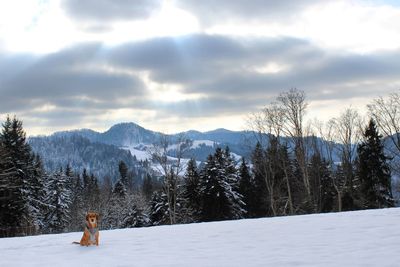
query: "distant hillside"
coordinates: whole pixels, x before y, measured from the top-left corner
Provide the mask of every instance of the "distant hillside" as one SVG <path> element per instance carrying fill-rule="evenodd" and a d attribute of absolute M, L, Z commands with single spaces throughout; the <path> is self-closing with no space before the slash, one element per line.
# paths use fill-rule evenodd
<path fill-rule="evenodd" d="M 81 170 L 85 168 L 101 177 L 107 176 L 117 177 L 118 163 L 121 160 L 125 161 L 130 168 L 142 174 L 148 171 L 148 166 L 144 166 L 144 161 L 151 161 L 151 157 L 149 152 L 149 148 L 160 140 L 161 133 L 152 131 L 144 128 L 134 123 L 121 123 L 113 126 L 108 130 L 102 133 L 87 129 L 57 132 L 50 136 L 44 137 L 31 137 L 29 141 L 34 151 L 40 154 L 45 159 L 45 165 L 48 170 L 53 171 L 69 163 L 74 169 Z M 174 143 L 181 136 L 189 140 L 190 144 L 189 149 L 185 152 L 184 158 L 193 158 L 200 162 L 204 162 L 209 154 L 213 154 L 216 147 L 229 147 L 232 154 L 238 162 L 242 156 L 249 159 L 257 141 L 257 133 L 250 131 L 232 131 L 224 129 L 217 129 L 209 132 L 189 131 L 171 135 L 167 135 L 171 143 L 169 155 L 173 156 Z M 321 139 L 317 138 L 317 145 L 321 145 Z M 334 160 L 339 162 L 339 157 L 335 155 Z M 288 142 L 289 149 L 293 150 L 292 145 Z M 269 135 L 264 135 L 263 138 L 268 139 Z M 282 137 L 282 142 L 289 141 Z"/>
<path fill-rule="evenodd" d="M 147 144 L 151 144 L 155 142 L 160 134 L 146 129 L 134 123 L 121 123 L 113 126 L 105 132 L 101 133 L 88 129 L 58 132 L 53 135 L 58 136 L 64 136 L 79 135 L 86 138 L 92 142 L 115 145 L 119 147 L 122 146 L 128 146 L 143 143 Z"/>
<path fill-rule="evenodd" d="M 158 142 L 160 138 L 161 133 L 152 131 L 144 128 L 134 123 L 121 123 L 113 126 L 108 130 L 102 133 L 97 132 L 89 129 L 84 129 L 58 132 L 53 134 L 54 137 L 62 137 L 81 136 L 93 143 L 98 143 L 112 145 L 116 147 L 131 151 L 132 155 L 137 157 L 138 160 L 146 158 L 146 150 L 149 146 Z M 232 152 L 240 156 L 249 157 L 251 150 L 255 144 L 254 133 L 243 131 L 232 131 L 224 129 L 219 129 L 207 132 L 189 131 L 181 133 L 169 135 L 169 139 L 173 143 L 181 136 L 192 141 L 194 145 L 190 147 L 185 156 L 187 158 L 194 158 L 199 161 L 205 161 L 208 155 L 213 153 L 217 146 L 224 147 L 228 146 Z M 42 137 L 34 137 L 39 139 Z"/>
<path fill-rule="evenodd" d="M 115 146 L 91 141 L 77 132 L 69 134 L 56 134 L 46 137 L 35 137 L 29 138 L 29 142 L 34 152 L 39 154 L 42 158 L 46 169 L 50 171 L 54 171 L 64 167 L 68 164 L 76 171 L 82 172 L 84 169 L 100 178 L 107 176 L 114 178 L 118 176 L 118 165 L 121 160 L 127 164 L 130 170 L 141 177 L 147 171 L 143 164 L 137 160 L 127 151 L 119 148 Z"/>

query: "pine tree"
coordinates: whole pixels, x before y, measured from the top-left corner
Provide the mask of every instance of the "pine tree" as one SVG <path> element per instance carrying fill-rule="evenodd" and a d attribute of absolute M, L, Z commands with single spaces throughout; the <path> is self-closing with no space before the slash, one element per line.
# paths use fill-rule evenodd
<path fill-rule="evenodd" d="M 162 191 L 164 190 L 160 190 L 153 193 L 152 200 L 151 198 L 150 205 L 149 216 L 151 224 L 155 226 L 160 225 L 165 225 L 169 224 L 170 220 L 168 210 L 168 200 L 166 194 Z"/>
<path fill-rule="evenodd" d="M 69 230 L 73 231 L 77 231 L 81 230 L 82 226 L 82 218 L 84 218 L 84 215 L 87 210 L 84 209 L 84 205 L 83 188 L 80 175 L 76 175 L 67 165 L 66 174 L 70 182 L 70 186 L 72 194 L 72 200 L 70 209 L 71 213 L 70 215 L 71 217 L 70 223 Z"/>
<path fill-rule="evenodd" d="M 295 214 L 295 204 L 293 198 L 293 192 L 296 191 L 292 188 L 296 186 L 296 180 L 294 174 L 293 165 L 294 165 L 289 155 L 289 149 L 287 144 L 280 144 L 279 147 L 279 154 L 278 152 L 279 158 L 278 164 L 283 172 L 283 181 L 281 185 L 282 196 L 284 200 L 284 203 L 282 203 L 281 214 L 284 215 L 290 214 L 291 215 Z"/>
<path fill-rule="evenodd" d="M 1 139 L 0 144 L 0 226 L 3 230 L 2 236 L 12 236 L 18 233 L 15 228 L 20 226 L 21 222 L 20 219 L 23 215 L 25 211 L 25 205 L 20 188 L 21 187 L 18 170 L 13 163 L 10 152 L 6 150 L 4 144 Z"/>
<path fill-rule="evenodd" d="M 319 153 L 315 153 L 311 158 L 308 173 L 310 177 L 311 192 L 312 194 L 313 202 L 315 205 L 315 211 L 320 212 L 329 212 L 333 210 L 333 205 L 334 197 L 336 193 L 333 185 L 331 175 L 328 167 L 328 163 L 323 159 L 321 157 Z"/>
<path fill-rule="evenodd" d="M 69 183 L 68 177 L 64 174 L 61 168 L 61 170 L 49 176 L 46 186 L 46 201 L 49 205 L 49 209 L 47 211 L 45 215 L 45 227 L 49 233 L 54 233 L 65 232 L 70 223 L 70 208 L 72 201 L 72 193 L 69 187 L 68 181 Z"/>
<path fill-rule="evenodd" d="M 97 177 L 92 174 L 90 176 L 89 196 L 88 210 L 96 211 L 100 209 L 100 191 Z"/>
<path fill-rule="evenodd" d="M 364 201 L 364 208 L 376 208 L 393 207 L 394 202 L 391 190 L 391 172 L 387 161 L 388 159 L 384 153 L 384 147 L 381 139 L 382 139 L 378 132 L 375 122 L 371 119 L 364 133 L 364 141 L 360 143 L 357 149 L 358 157 L 358 174 L 361 185 L 360 190 L 361 195 Z"/>
<path fill-rule="evenodd" d="M 31 164 L 33 165 L 33 170 L 28 181 L 28 201 L 29 213 L 33 220 L 35 225 L 40 228 L 44 228 L 44 212 L 48 206 L 45 202 L 46 192 L 44 184 L 47 177 L 47 175 L 44 169 L 40 156 L 32 154 Z"/>
<path fill-rule="evenodd" d="M 100 207 L 100 189 L 98 183 L 98 179 L 92 174 L 89 175 L 86 170 L 85 168 L 82 175 L 83 185 L 83 187 L 82 192 L 84 205 L 83 203 L 83 205 L 85 212 L 90 211 L 98 210 Z"/>
<path fill-rule="evenodd" d="M 122 228 L 127 211 L 128 207 L 128 202 L 129 202 L 127 190 L 125 185 L 120 178 L 115 184 L 112 191 L 110 199 L 107 204 L 103 220 L 103 227 L 106 229 L 113 229 Z"/>
<path fill-rule="evenodd" d="M 253 168 L 254 178 L 254 190 L 253 194 L 254 198 L 254 204 L 253 217 L 263 217 L 267 215 L 268 209 L 268 193 L 266 184 L 265 180 L 266 172 L 266 168 L 265 164 L 266 164 L 265 154 L 262 148 L 260 143 L 258 141 L 252 155 Z"/>
<path fill-rule="evenodd" d="M 242 196 L 237 192 L 233 188 L 226 171 L 226 164 L 224 154 L 221 148 L 217 148 L 214 156 L 210 155 L 207 160 L 205 168 L 201 174 L 199 183 L 200 189 L 201 208 L 199 209 L 200 213 L 200 219 L 203 221 L 211 221 L 235 219 L 242 218 L 245 212 L 243 208 L 244 204 L 242 200 Z"/>
<path fill-rule="evenodd" d="M 43 190 L 42 177 L 40 177 L 42 170 L 38 170 L 39 165 L 35 167 L 35 157 L 26 141 L 26 134 L 22 126 L 22 122 L 15 117 L 12 119 L 8 116 L 3 124 L 3 128 L 0 137 L 0 142 L 5 155 L 2 168 L 6 174 L 1 177 L 1 184 L 7 186 L 7 189 L 4 191 L 7 196 L 2 202 L 2 206 L 6 207 L 2 212 L 7 218 L 5 224 L 9 228 L 15 228 L 14 235 L 18 232 L 26 234 L 26 231 L 32 232 L 38 229 L 41 225 L 40 209 L 42 202 L 42 196 L 41 191 Z"/>
<path fill-rule="evenodd" d="M 152 177 L 148 174 L 146 174 L 146 176 L 143 181 L 142 192 L 146 199 L 147 200 L 149 201 L 150 200 L 154 190 L 153 185 Z"/>
<path fill-rule="evenodd" d="M 149 219 L 145 213 L 138 206 L 135 202 L 135 199 L 131 196 L 129 196 L 124 204 L 125 204 L 124 208 L 121 214 L 121 224 L 119 228 L 127 228 L 140 227 L 144 227 L 148 225 L 149 223 Z"/>
<path fill-rule="evenodd" d="M 128 168 L 125 162 L 124 161 L 120 161 L 119 164 L 119 170 L 121 182 L 125 185 L 126 188 L 128 188 Z"/>
<path fill-rule="evenodd" d="M 242 158 L 242 161 L 239 170 L 239 178 L 240 176 L 239 183 L 238 191 L 243 197 L 243 201 L 245 204 L 246 213 L 245 217 L 250 218 L 255 217 L 255 210 L 258 208 L 255 205 L 254 196 L 255 188 L 253 180 L 249 172 L 249 169 L 244 158 Z"/>
<path fill-rule="evenodd" d="M 195 160 L 191 159 L 188 163 L 186 173 L 184 178 L 183 191 L 182 196 L 184 199 L 185 205 L 188 211 L 188 215 L 195 221 L 197 221 L 198 215 L 198 211 L 200 207 L 199 188 L 199 176 L 197 168 L 197 164 Z"/>
<path fill-rule="evenodd" d="M 85 191 L 89 188 L 90 182 L 90 178 L 88 174 L 87 175 L 87 171 L 85 167 L 83 170 L 82 177 L 83 183 L 83 187 L 85 190 Z"/>
<path fill-rule="evenodd" d="M 229 176 L 235 180 L 231 181 L 234 183 L 238 182 L 237 178 L 237 170 L 235 165 L 235 161 L 232 156 L 230 150 L 230 149 L 227 145 L 225 149 L 223 152 L 224 162 L 226 175 Z"/>
<path fill-rule="evenodd" d="M 240 201 L 238 200 L 243 198 L 240 194 L 238 189 L 240 180 L 238 172 L 235 161 L 232 155 L 228 146 L 227 145 L 224 151 L 223 151 L 221 163 L 224 169 L 225 176 L 227 181 L 231 187 L 232 191 L 236 193 L 235 197 L 239 198 L 234 202 L 239 201 L 239 203 L 243 203 L 241 199 Z"/>

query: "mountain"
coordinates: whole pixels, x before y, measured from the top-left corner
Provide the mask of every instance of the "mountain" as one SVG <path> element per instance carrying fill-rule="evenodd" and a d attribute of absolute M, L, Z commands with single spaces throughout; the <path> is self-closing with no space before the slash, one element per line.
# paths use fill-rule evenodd
<path fill-rule="evenodd" d="M 127 146 L 136 145 L 141 143 L 150 144 L 154 143 L 156 141 L 160 134 L 146 129 L 134 123 L 121 123 L 113 126 L 105 132 L 101 133 L 88 129 L 84 129 L 68 131 L 58 132 L 52 135 L 59 136 L 65 136 L 78 135 L 86 138 L 92 142 L 114 145 L 119 147 L 122 146 Z"/>
<path fill-rule="evenodd" d="M 28 141 L 34 152 L 40 155 L 46 169 L 51 172 L 55 171 L 70 165 L 74 171 L 82 173 L 85 168 L 88 173 L 92 173 L 101 179 L 107 176 L 115 180 L 118 175 L 118 165 L 120 161 L 124 161 L 137 179 L 141 180 L 147 172 L 147 167 L 145 163 L 139 161 L 128 151 L 121 149 L 116 146 L 92 141 L 85 137 L 81 130 L 76 132 L 67 134 L 63 133 L 57 133 L 50 136 L 30 137 Z M 88 133 L 86 130 L 84 133 Z"/>
<path fill-rule="evenodd" d="M 400 258 L 398 247 L 400 208 L 392 208 L 346 212 L 240 220 L 153 227 L 100 231 L 100 243 L 98 247 L 82 247 L 70 243 L 81 240 L 82 232 L 0 239 L 0 250 L 3 254 L 0 258 L 0 266 L 149 266 L 201 267 L 206 266 L 298 266 L 399 266 Z"/>
<path fill-rule="evenodd" d="M 30 137 L 29 142 L 34 152 L 39 154 L 44 161 L 44 165 L 48 171 L 55 171 L 70 164 L 73 169 L 81 172 L 85 169 L 90 172 L 92 172 L 101 179 L 106 176 L 118 177 L 118 163 L 122 160 L 132 169 L 141 176 L 150 171 L 147 161 L 151 161 L 151 157 L 149 152 L 149 148 L 160 140 L 161 133 L 152 131 L 144 128 L 134 123 L 120 123 L 113 126 L 108 130 L 104 132 L 97 132 L 90 129 L 83 129 L 57 132 L 49 136 L 44 136 Z M 249 157 L 252 146 L 254 148 L 254 139 L 250 143 L 252 133 L 241 131 L 231 131 L 224 129 L 218 129 L 216 130 L 203 133 L 196 131 L 190 131 L 166 136 L 171 142 L 168 153 L 172 158 L 174 154 L 174 143 L 182 136 L 189 141 L 189 146 L 184 156 L 186 158 L 194 158 L 199 162 L 205 161 L 208 155 L 214 153 L 216 146 L 224 147 L 229 146 L 233 156 L 239 160 L 241 156 Z"/>
<path fill-rule="evenodd" d="M 146 129 L 134 123 L 118 123 L 105 132 L 98 132 L 88 129 L 57 132 L 52 135 L 45 137 L 40 136 L 30 138 L 29 142 L 35 152 L 41 155 L 45 162 L 46 168 L 50 171 L 54 171 L 69 164 L 75 169 L 79 170 L 86 169 L 92 171 L 100 177 L 108 176 L 117 177 L 118 163 L 121 159 L 126 162 L 130 168 L 134 168 L 139 173 L 144 174 L 150 171 L 148 164 L 151 160 L 149 148 L 160 141 L 161 133 Z M 192 130 L 166 136 L 170 143 L 167 154 L 173 159 L 176 148 L 176 141 L 182 137 L 187 140 L 189 145 L 183 157 L 187 159 L 193 158 L 199 162 L 206 162 L 207 156 L 214 153 L 216 147 L 229 148 L 233 157 L 238 161 L 243 157 L 250 159 L 251 152 L 255 147 L 258 135 L 251 131 L 232 131 L 225 129 L 217 129 L 212 131 L 202 132 Z M 289 149 L 293 151 L 293 145 L 282 136 L 282 141 L 288 143 Z M 323 143 L 318 137 L 316 141 L 317 147 Z M 268 139 L 269 135 L 264 135 L 263 139 Z M 306 138 L 306 142 L 310 142 L 311 138 Z M 339 157 L 335 156 L 334 160 L 338 161 Z"/>

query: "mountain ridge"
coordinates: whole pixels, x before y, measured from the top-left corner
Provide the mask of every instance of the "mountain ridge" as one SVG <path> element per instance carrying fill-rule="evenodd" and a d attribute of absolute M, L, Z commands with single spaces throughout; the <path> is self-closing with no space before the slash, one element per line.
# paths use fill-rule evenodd
<path fill-rule="evenodd" d="M 142 174 L 146 173 L 147 161 L 151 161 L 151 157 L 148 150 L 150 146 L 159 142 L 160 138 L 164 134 L 155 131 L 149 130 L 133 122 L 122 122 L 114 125 L 104 132 L 98 132 L 91 129 L 80 129 L 64 131 L 59 131 L 47 136 L 39 136 L 29 137 L 29 142 L 34 152 L 39 154 L 43 158 L 46 169 L 50 171 L 55 171 L 67 164 L 71 164 L 73 169 L 81 171 L 84 169 L 96 171 L 96 175 L 100 177 L 109 176 L 115 177 L 116 175 L 118 160 L 124 160 L 132 168 L 136 167 L 136 172 Z M 252 145 L 245 145 L 247 139 L 251 139 L 253 134 L 243 131 L 232 131 L 222 128 L 211 131 L 203 132 L 192 130 L 174 134 L 165 134 L 169 140 L 171 149 L 178 139 L 182 136 L 189 141 L 190 145 L 183 158 L 193 158 L 200 162 L 204 162 L 209 154 L 213 154 L 217 146 L 224 147 L 229 146 L 230 150 L 236 158 L 241 157 L 245 157 L 249 158 Z M 168 155 L 173 157 L 174 153 L 172 148 Z M 129 152 L 132 157 L 127 157 Z"/>

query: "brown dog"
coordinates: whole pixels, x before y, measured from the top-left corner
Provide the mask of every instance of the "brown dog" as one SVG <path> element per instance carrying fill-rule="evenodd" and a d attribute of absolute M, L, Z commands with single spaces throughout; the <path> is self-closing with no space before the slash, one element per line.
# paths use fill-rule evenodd
<path fill-rule="evenodd" d="M 98 213 L 92 212 L 88 212 L 86 216 L 86 223 L 84 231 L 82 238 L 80 242 L 72 242 L 75 244 L 79 244 L 82 246 L 96 245 L 97 247 L 99 244 L 99 239 L 98 220 L 99 216 Z"/>

